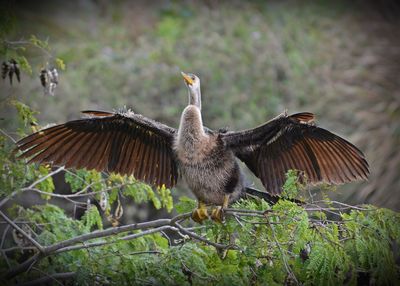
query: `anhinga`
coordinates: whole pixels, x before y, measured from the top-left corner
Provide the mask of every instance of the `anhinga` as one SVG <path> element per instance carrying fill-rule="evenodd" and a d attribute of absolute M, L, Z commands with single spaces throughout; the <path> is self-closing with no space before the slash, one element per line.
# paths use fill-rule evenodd
<path fill-rule="evenodd" d="M 289 115 L 283 114 L 253 129 L 236 132 L 230 131 L 213 131 L 203 126 L 201 112 L 201 95 L 199 78 L 195 75 L 181 72 L 189 92 L 189 103 L 182 113 L 178 130 L 129 111 L 118 112 L 84 111 L 90 118 L 71 121 L 42 130 L 20 140 L 17 144 L 22 153 L 21 157 L 32 157 L 29 162 L 51 163 L 68 167 L 91 169 L 133 175 L 137 179 L 156 186 L 174 187 L 180 177 L 184 178 L 198 200 L 198 207 L 192 212 L 192 218 L 199 223 L 209 217 L 206 204 L 217 205 L 210 217 L 221 222 L 223 216 L 222 210 L 246 193 L 250 188 L 238 163 L 237 158 L 244 162 L 247 166 L 261 181 L 269 194 L 278 195 L 282 190 L 286 172 L 292 168 L 302 172 L 308 183 L 313 184 L 324 182 L 332 184 L 339 184 L 360 179 L 366 179 L 369 173 L 368 163 L 359 149 L 344 139 L 314 124 L 314 114 L 305 112 Z"/>

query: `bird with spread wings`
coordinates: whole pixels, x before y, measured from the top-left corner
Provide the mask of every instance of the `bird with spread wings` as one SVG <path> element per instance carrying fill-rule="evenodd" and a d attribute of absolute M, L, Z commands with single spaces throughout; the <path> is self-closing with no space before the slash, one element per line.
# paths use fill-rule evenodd
<path fill-rule="evenodd" d="M 293 169 L 301 171 L 307 183 L 314 184 L 324 182 L 330 184 L 339 184 L 368 178 L 369 166 L 362 152 L 351 143 L 327 130 L 316 126 L 313 113 L 304 112 L 291 115 L 283 114 L 255 128 L 242 131 L 211 130 L 203 125 L 201 111 L 201 100 L 200 79 L 195 75 L 181 72 L 188 90 L 189 103 L 182 113 L 178 130 L 128 110 L 119 112 L 83 111 L 89 117 L 64 123 L 39 131 L 24 138 L 17 142 L 17 147 L 22 153 L 20 157 L 31 158 L 29 162 L 48 163 L 77 169 L 82 168 L 133 175 L 136 179 L 158 187 L 165 185 L 168 189 L 174 187 L 180 179 L 184 179 L 198 200 L 198 207 L 192 212 L 192 218 L 199 223 L 210 217 L 217 221 L 223 221 L 223 209 L 241 197 L 252 189 L 238 163 L 239 158 L 261 181 L 267 194 L 273 196 L 281 194 L 287 170 Z M 207 204 L 217 205 L 209 215 Z"/>

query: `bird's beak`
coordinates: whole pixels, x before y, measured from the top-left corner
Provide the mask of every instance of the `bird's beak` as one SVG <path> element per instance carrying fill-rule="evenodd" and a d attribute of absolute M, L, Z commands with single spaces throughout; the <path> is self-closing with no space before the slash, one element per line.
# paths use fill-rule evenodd
<path fill-rule="evenodd" d="M 192 85 L 193 83 L 193 81 L 190 76 L 181 71 L 181 75 L 182 75 L 186 83 L 187 84 Z"/>

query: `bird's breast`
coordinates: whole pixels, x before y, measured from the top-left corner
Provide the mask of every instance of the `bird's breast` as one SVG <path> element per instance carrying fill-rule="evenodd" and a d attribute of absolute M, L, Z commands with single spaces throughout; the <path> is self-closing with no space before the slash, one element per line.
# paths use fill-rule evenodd
<path fill-rule="evenodd" d="M 195 164 L 199 164 L 210 159 L 210 156 L 214 153 L 217 146 L 215 138 L 207 135 L 196 138 L 193 134 L 186 134 L 185 136 L 177 138 L 174 147 L 178 160 L 184 164 L 188 164 L 190 165 Z"/>

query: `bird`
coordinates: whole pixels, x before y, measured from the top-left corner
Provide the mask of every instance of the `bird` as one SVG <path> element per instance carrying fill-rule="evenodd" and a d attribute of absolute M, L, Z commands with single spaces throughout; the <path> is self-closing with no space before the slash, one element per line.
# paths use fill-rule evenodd
<path fill-rule="evenodd" d="M 21 151 L 20 158 L 30 158 L 29 162 L 47 163 L 73 168 L 112 172 L 124 175 L 133 175 L 136 179 L 157 187 L 173 188 L 179 180 L 184 180 L 197 199 L 197 206 L 192 212 L 191 216 L 194 221 L 200 223 L 210 218 L 218 222 L 224 222 L 224 209 L 248 193 L 254 192 L 239 162 L 241 160 L 253 174 L 260 179 L 265 191 L 259 192 L 274 198 L 282 193 L 286 173 L 290 170 L 299 170 L 306 183 L 314 185 L 319 183 L 338 184 L 367 179 L 370 171 L 364 155 L 356 146 L 339 136 L 316 125 L 314 113 L 304 112 L 289 115 L 285 112 L 270 120 L 254 128 L 240 131 L 213 130 L 203 125 L 200 80 L 195 74 L 180 72 L 188 91 L 188 105 L 183 109 L 177 129 L 151 119 L 127 109 L 112 112 L 93 110 L 82 111 L 87 117 L 46 128 L 17 141 L 17 150 Z M 209 212 L 209 205 L 216 206 Z"/>

